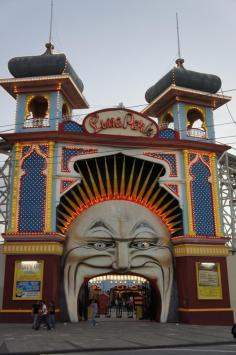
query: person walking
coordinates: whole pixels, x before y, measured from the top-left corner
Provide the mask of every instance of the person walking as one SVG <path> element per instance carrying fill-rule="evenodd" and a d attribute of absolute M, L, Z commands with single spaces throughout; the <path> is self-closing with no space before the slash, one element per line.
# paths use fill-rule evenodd
<path fill-rule="evenodd" d="M 33 320 L 32 329 L 35 329 L 37 326 L 39 319 L 40 301 L 39 303 L 39 301 L 35 301 L 37 302 L 33 304 L 32 308 L 32 312 Z"/>
<path fill-rule="evenodd" d="M 48 312 L 47 307 L 45 301 L 42 301 L 41 304 L 41 310 L 40 308 L 41 313 L 41 317 L 40 317 L 37 325 L 35 329 L 35 330 L 39 330 L 39 329 L 41 325 L 41 323 L 44 323 L 49 331 L 50 329 L 51 331 L 51 328 L 48 321 Z"/>
<path fill-rule="evenodd" d="M 49 319 L 48 319 L 50 327 L 55 330 L 55 305 L 54 301 L 51 301 L 49 305 Z"/>
<path fill-rule="evenodd" d="M 236 323 L 234 324 L 233 325 L 231 331 L 232 334 L 235 339 L 236 337 Z"/>
<path fill-rule="evenodd" d="M 98 311 L 98 306 L 97 301 L 93 299 L 91 304 L 92 312 L 92 324 L 95 328 L 96 323 L 97 325 L 96 318 Z"/>

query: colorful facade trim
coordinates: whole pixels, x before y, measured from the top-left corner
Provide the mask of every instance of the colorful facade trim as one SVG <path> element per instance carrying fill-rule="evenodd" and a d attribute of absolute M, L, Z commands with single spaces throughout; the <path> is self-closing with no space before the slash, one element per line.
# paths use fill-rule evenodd
<path fill-rule="evenodd" d="M 212 152 L 210 162 L 212 174 L 212 185 L 213 205 L 213 209 L 215 220 L 215 226 L 216 236 L 221 237 L 223 236 L 223 232 L 220 215 L 219 198 L 218 181 L 217 172 L 216 159 L 216 155 L 213 153 Z"/>
<path fill-rule="evenodd" d="M 212 184 L 211 172 L 208 166 L 202 160 L 200 155 L 197 155 L 195 159 L 189 164 L 189 174 L 191 175 L 190 188 L 191 190 L 192 208 L 194 229 L 197 234 L 201 234 L 214 235 L 215 231 L 214 214 L 212 213 L 213 209 Z"/>
<path fill-rule="evenodd" d="M 167 183 L 163 185 L 165 186 L 178 197 L 179 197 L 179 189 L 178 184 Z"/>
<path fill-rule="evenodd" d="M 64 147 L 62 148 L 61 167 L 61 171 L 64 172 L 70 172 L 69 164 L 71 159 L 77 156 L 91 154 L 97 153 L 98 151 L 97 149 L 83 148 L 79 148 L 75 146 L 76 147 Z"/>
<path fill-rule="evenodd" d="M 67 179 L 62 178 L 60 181 L 60 193 L 62 194 L 71 188 L 73 184 L 77 181 L 79 180 L 75 178 L 65 178 Z"/>
<path fill-rule="evenodd" d="M 18 205 L 19 193 L 18 195 L 19 187 L 19 177 L 18 179 L 20 168 L 21 146 L 19 143 L 16 143 L 15 148 L 15 157 L 13 181 L 12 200 L 12 205 L 11 210 L 12 208 L 11 215 L 11 221 L 9 231 L 11 232 L 15 232 L 17 231 L 18 219 Z"/>
<path fill-rule="evenodd" d="M 177 177 L 178 175 L 178 171 L 176 155 L 175 153 L 169 153 L 165 154 L 152 152 L 146 152 L 142 153 L 146 156 L 147 156 L 160 160 L 165 161 L 168 165 L 170 169 L 170 177 Z"/>
<path fill-rule="evenodd" d="M 194 230 L 193 223 L 192 206 L 192 202 L 190 185 L 190 181 L 189 168 L 188 169 L 189 163 L 189 154 L 188 150 L 184 150 L 183 154 L 184 156 L 184 170 L 185 178 L 186 190 L 187 206 L 188 224 L 188 231 L 184 232 L 192 236 L 196 234 Z"/>
<path fill-rule="evenodd" d="M 47 183 L 47 192 L 46 199 L 45 218 L 45 227 L 44 231 L 49 233 L 52 229 L 52 202 L 53 204 L 52 197 L 53 180 L 53 176 L 54 164 L 53 166 L 54 160 L 54 144 L 53 142 L 49 142 L 48 146 L 49 152 L 48 162 Z"/>

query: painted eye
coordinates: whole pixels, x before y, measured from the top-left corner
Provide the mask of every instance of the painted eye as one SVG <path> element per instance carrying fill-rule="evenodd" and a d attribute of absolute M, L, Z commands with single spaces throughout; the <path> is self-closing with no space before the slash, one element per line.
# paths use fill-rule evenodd
<path fill-rule="evenodd" d="M 135 241 L 137 242 L 133 242 L 130 246 L 135 248 L 144 250 L 154 246 L 157 245 L 153 242 L 141 241 Z"/>
<path fill-rule="evenodd" d="M 99 250 L 101 250 L 105 249 L 107 245 L 105 244 L 107 243 L 101 242 L 96 242 L 95 244 L 94 242 L 94 247 Z"/>
<path fill-rule="evenodd" d="M 88 243 L 88 246 L 92 247 L 98 250 L 104 250 L 108 248 L 113 247 L 113 244 L 115 243 L 109 242 L 102 241 L 98 242 L 92 242 Z"/>

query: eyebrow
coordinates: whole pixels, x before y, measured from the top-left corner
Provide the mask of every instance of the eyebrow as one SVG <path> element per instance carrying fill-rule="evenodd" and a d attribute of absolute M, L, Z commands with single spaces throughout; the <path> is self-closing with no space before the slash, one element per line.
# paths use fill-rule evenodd
<path fill-rule="evenodd" d="M 157 234 L 157 232 L 149 223 L 145 221 L 141 221 L 141 222 L 136 223 L 132 229 L 131 232 L 131 234 L 135 233 L 138 229 L 142 228 L 146 228 L 150 229 L 153 233 Z"/>
<path fill-rule="evenodd" d="M 88 230 L 90 230 L 90 231 L 97 228 L 103 228 L 107 230 L 112 234 L 116 233 L 115 232 L 112 227 L 107 224 L 102 220 L 100 220 L 96 221 L 93 225 L 92 223 L 92 227 L 91 225 Z"/>

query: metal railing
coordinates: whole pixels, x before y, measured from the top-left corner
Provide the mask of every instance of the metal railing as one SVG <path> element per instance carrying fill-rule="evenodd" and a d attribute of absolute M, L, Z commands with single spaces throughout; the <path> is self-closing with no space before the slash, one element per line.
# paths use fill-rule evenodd
<path fill-rule="evenodd" d="M 50 126 L 49 122 L 49 118 L 26 118 L 24 122 L 24 128 L 37 128 L 48 127 Z"/>
<path fill-rule="evenodd" d="M 187 131 L 187 135 L 191 137 L 205 139 L 207 138 L 207 132 L 204 130 L 196 128 L 189 128 Z"/>

